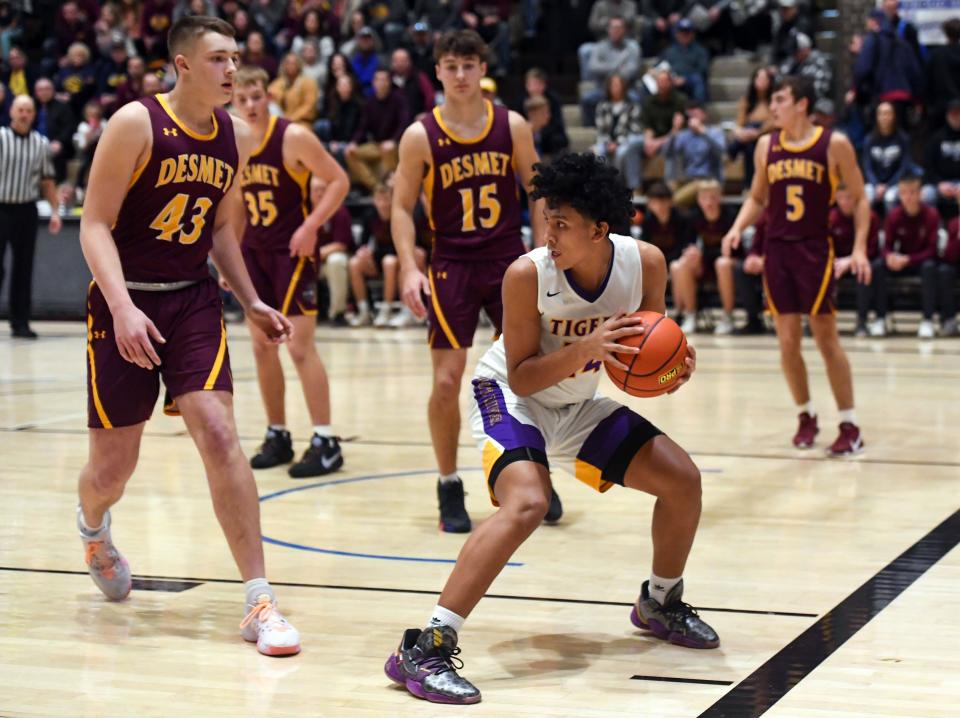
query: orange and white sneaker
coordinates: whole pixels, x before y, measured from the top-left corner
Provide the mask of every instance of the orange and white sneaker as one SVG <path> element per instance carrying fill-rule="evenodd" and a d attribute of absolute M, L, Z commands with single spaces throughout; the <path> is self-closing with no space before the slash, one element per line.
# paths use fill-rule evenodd
<path fill-rule="evenodd" d="M 256 599 L 256 604 L 247 604 L 248 612 L 240 625 L 242 637 L 249 642 L 256 642 L 258 651 L 266 656 L 279 656 L 294 655 L 300 652 L 300 640 L 299 633 L 282 615 L 277 608 L 276 601 L 267 594 L 260 594 Z"/>
<path fill-rule="evenodd" d="M 108 510 L 104 515 L 103 523 L 99 531 L 94 534 L 87 533 L 83 528 L 81 510 L 78 506 L 77 520 L 80 536 L 85 548 L 85 560 L 90 575 L 96 585 L 109 600 L 120 601 L 125 599 L 131 591 L 132 585 L 131 573 L 127 560 L 121 555 L 112 542 L 110 531 L 110 514 Z"/>

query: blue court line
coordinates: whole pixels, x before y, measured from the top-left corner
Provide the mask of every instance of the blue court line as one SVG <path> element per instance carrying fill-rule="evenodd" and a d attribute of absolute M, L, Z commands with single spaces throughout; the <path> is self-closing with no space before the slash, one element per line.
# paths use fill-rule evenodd
<path fill-rule="evenodd" d="M 450 559 L 374 554 L 328 549 L 280 540 L 263 535 L 262 540 L 267 543 L 293 549 L 323 554 L 355 558 L 426 563 L 456 564 L 456 559 Z M 289 494 L 312 489 L 366 481 L 378 480 L 432 474 L 433 469 L 411 471 L 393 472 L 320 482 L 278 491 L 260 497 L 258 501 L 262 502 Z M 512 567 L 519 567 L 525 565 L 520 562 L 509 562 L 505 565 Z M 474 471 L 480 469 L 469 467 L 462 471 Z"/>

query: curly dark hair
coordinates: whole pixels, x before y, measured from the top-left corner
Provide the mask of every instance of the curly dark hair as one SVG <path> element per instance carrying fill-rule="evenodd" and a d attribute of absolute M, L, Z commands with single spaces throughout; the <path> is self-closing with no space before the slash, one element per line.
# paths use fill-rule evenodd
<path fill-rule="evenodd" d="M 549 163 L 538 163 L 533 167 L 537 173 L 532 180 L 534 188 L 530 196 L 534 200 L 544 198 L 548 207 L 569 206 L 579 213 L 596 221 L 607 222 L 611 232 L 621 233 L 628 232 L 630 220 L 634 212 L 630 191 L 626 186 L 619 171 L 603 159 L 592 153 L 568 153 Z"/>

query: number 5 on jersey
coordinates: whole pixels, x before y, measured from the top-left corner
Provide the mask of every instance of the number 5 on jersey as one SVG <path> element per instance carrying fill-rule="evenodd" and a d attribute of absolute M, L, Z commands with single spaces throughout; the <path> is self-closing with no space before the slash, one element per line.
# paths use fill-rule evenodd
<path fill-rule="evenodd" d="M 788 221 L 795 222 L 803 218 L 805 211 L 805 205 L 803 199 L 803 185 L 793 184 L 786 187 L 786 201 L 789 208 L 786 217 Z"/>
<path fill-rule="evenodd" d="M 479 188 L 479 207 L 481 211 L 485 211 L 487 215 L 479 214 L 480 226 L 485 229 L 493 228 L 498 223 L 501 213 L 501 205 L 496 196 L 496 183 L 489 183 Z M 474 192 L 472 188 L 458 190 L 461 196 L 463 213 L 462 232 L 468 232 L 476 231 L 477 212 L 475 212 Z"/>
<path fill-rule="evenodd" d="M 183 227 L 183 220 L 189 200 L 189 194 L 179 193 L 173 197 L 148 226 L 160 233 L 156 238 L 165 241 L 174 241 L 174 235 L 178 233 L 177 242 L 184 245 L 190 245 L 197 241 L 206 222 L 205 216 L 212 206 L 212 201 L 205 197 L 200 197 L 195 200 L 191 217 L 191 226 L 190 231 L 185 233 Z"/>

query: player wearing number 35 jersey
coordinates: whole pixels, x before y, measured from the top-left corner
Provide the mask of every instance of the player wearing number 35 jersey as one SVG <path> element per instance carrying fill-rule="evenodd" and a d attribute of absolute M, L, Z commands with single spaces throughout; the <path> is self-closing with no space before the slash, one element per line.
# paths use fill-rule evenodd
<path fill-rule="evenodd" d="M 319 229 L 339 207 L 349 188 L 348 177 L 313 133 L 283 118 L 269 115 L 268 74 L 258 67 L 246 67 L 237 72 L 233 106 L 252 128 L 257 146 L 238 178 L 245 206 L 242 250 L 246 266 L 260 299 L 288 317 L 296 330 L 288 347 L 299 376 L 313 427 L 313 436 L 301 460 L 290 467 L 289 474 L 295 478 L 319 476 L 339 469 L 344 464 L 339 443 L 332 431 L 328 377 L 315 345 L 317 264 L 316 245 Z M 285 425 L 284 377 L 277 346 L 252 322 L 250 327 L 261 394 L 267 416 L 267 433 L 259 452 L 251 460 L 252 468 L 263 469 L 290 462 L 294 458 L 291 436 Z M 308 186 L 311 174 L 327 182 L 328 188 L 320 202 L 310 212 Z"/>
<path fill-rule="evenodd" d="M 80 475 L 77 520 L 90 576 L 109 600 L 124 600 L 132 587 L 130 567 L 112 541 L 110 507 L 119 500 L 136 465 L 144 426 L 156 403 L 161 379 L 174 400 L 203 459 L 215 511 L 245 584 L 247 613 L 240 634 L 268 656 L 298 653 L 299 635 L 277 610 L 274 593 L 265 577 L 256 485 L 238 441 L 233 414 L 231 374 L 219 292 L 207 268 L 208 255 L 234 290 L 250 322 L 275 343 L 288 339 L 292 328 L 287 318 L 258 299 L 245 269 L 231 220 L 239 206 L 238 179 L 255 144 L 249 128 L 221 109 L 230 99 L 239 56 L 232 26 L 214 17 L 186 17 L 173 24 L 167 42 L 178 79 L 172 92 L 125 105 L 114 116 L 98 145 L 91 170 L 80 234 L 83 251 L 94 278 L 88 296 L 87 349 L 90 446 L 88 462 Z"/>
<path fill-rule="evenodd" d="M 724 255 L 739 245 L 741 231 L 755 222 L 766 207 L 767 224 L 764 265 L 764 285 L 768 306 L 775 319 L 784 374 L 799 412 L 799 426 L 792 443 L 799 449 L 810 448 L 819 430 L 809 391 L 807 371 L 801 352 L 802 327 L 801 314 L 808 314 L 810 328 L 823 357 L 840 416 L 840 434 L 827 451 L 834 456 L 857 454 L 864 445 L 855 419 L 852 377 L 849 361 L 839 341 L 834 306 L 834 250 L 828 227 L 828 217 L 838 179 L 843 181 L 856 205 L 854 246 L 849 266 L 862 284 L 870 282 L 870 266 L 867 256 L 867 238 L 870 227 L 870 207 L 863 190 L 863 180 L 851 142 L 842 135 L 813 125 L 809 117 L 815 98 L 812 82 L 805 77 L 785 77 L 775 85 L 770 106 L 776 130 L 758 141 L 756 152 L 756 172 L 750 194 L 723 244 Z"/>
<path fill-rule="evenodd" d="M 438 491 L 441 530 L 466 533 L 472 526 L 463 504 L 463 486 L 457 475 L 457 449 L 460 427 L 459 393 L 467 355 L 483 309 L 500 333 L 502 316 L 501 287 L 504 271 L 523 251 L 518 182 L 529 189 L 537 159 L 530 127 L 521 116 L 484 100 L 479 85 L 485 74 L 488 49 L 477 33 L 466 30 L 448 33 L 435 44 L 436 74 L 443 86 L 444 103 L 421 121 L 410 125 L 401 138 L 394 190 L 391 227 L 400 267 L 402 300 L 417 317 L 429 316 L 429 337 L 433 366 L 433 386 L 428 406 L 428 418 L 439 471 Z M 422 192 L 435 238 L 428 275 L 416 268 L 414 210 Z M 538 227 L 543 218 L 539 209 L 531 207 L 535 242 L 542 241 Z M 555 494 L 546 518 L 556 521 L 563 511 Z"/>

